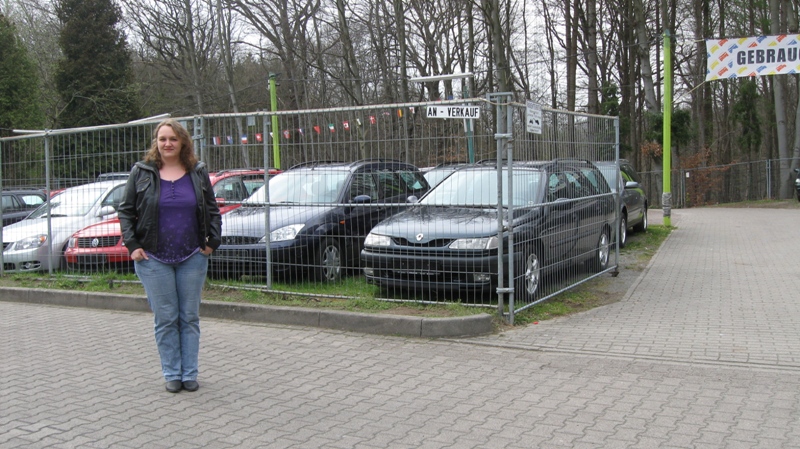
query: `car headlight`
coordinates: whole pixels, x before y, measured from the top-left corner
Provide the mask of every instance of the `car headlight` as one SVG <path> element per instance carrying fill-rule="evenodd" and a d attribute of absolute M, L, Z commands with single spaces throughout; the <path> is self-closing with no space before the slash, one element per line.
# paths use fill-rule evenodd
<path fill-rule="evenodd" d="M 33 236 L 25 238 L 16 242 L 14 246 L 14 250 L 26 250 L 40 247 L 44 245 L 47 241 L 47 234 L 41 234 L 39 235 Z"/>
<path fill-rule="evenodd" d="M 77 245 L 77 238 L 75 237 L 71 237 L 68 241 L 68 248 L 75 248 Z"/>
<path fill-rule="evenodd" d="M 457 239 L 449 245 L 449 249 L 462 250 L 483 250 L 496 249 L 498 240 L 496 236 L 480 238 L 471 238 Z"/>
<path fill-rule="evenodd" d="M 269 234 L 270 241 L 274 242 L 290 240 L 294 239 L 304 227 L 304 224 L 294 224 L 277 229 L 273 231 Z M 265 243 L 266 236 L 259 242 Z"/>
<path fill-rule="evenodd" d="M 364 244 L 366 246 L 374 246 L 383 247 L 391 245 L 391 238 L 387 236 L 378 234 L 370 233 L 366 238 Z"/>

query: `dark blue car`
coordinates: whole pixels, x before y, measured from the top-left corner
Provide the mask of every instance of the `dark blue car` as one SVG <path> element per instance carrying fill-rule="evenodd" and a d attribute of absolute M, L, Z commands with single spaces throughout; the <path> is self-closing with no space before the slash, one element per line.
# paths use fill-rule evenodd
<path fill-rule="evenodd" d="M 611 234 L 615 220 L 614 199 L 609 186 L 594 164 L 584 161 L 559 160 L 548 162 L 515 163 L 512 171 L 505 165 L 501 170 L 503 186 L 512 180 L 512 194 L 505 188 L 502 195 L 502 208 L 498 209 L 497 167 L 493 164 L 479 164 L 458 169 L 436 186 L 412 208 L 388 218 L 373 228 L 366 239 L 361 256 L 363 269 L 368 282 L 389 290 L 488 292 L 498 284 L 498 248 L 503 247 L 504 266 L 508 267 L 508 242 L 513 233 L 516 297 L 528 300 L 536 298 L 542 274 L 579 263 L 587 263 L 592 270 L 599 272 L 608 267 Z"/>
<path fill-rule="evenodd" d="M 346 269 L 358 269 L 360 252 L 365 237 L 377 223 L 402 209 L 410 197 L 420 197 L 429 190 L 428 184 L 417 167 L 403 162 L 382 160 L 366 160 L 350 163 L 309 163 L 294 167 L 272 178 L 269 182 L 269 190 L 262 186 L 237 209 L 223 216 L 222 244 L 214 253 L 211 259 L 210 270 L 212 274 L 236 277 L 243 275 L 265 275 L 268 267 L 277 275 L 297 274 L 299 278 L 330 282 L 339 280 Z M 267 254 L 267 242 L 271 250 Z"/>

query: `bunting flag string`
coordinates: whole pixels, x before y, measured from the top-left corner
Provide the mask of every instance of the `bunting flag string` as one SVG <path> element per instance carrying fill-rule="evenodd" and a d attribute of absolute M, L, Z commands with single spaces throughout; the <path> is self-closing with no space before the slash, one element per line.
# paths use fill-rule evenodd
<path fill-rule="evenodd" d="M 286 129 L 282 130 L 281 135 L 286 139 L 292 139 L 294 134 L 298 137 L 305 137 L 305 128 L 296 128 L 294 129 Z M 352 120 L 342 120 L 340 129 L 344 131 L 350 131 L 352 127 L 353 123 L 359 128 L 363 126 L 361 118 L 357 117 Z M 368 115 L 366 118 L 367 123 L 371 126 L 377 125 L 379 121 L 377 115 Z M 211 140 L 211 144 L 215 146 L 222 145 L 222 136 L 212 136 Z M 254 133 L 255 143 L 264 143 L 264 134 L 260 133 Z M 312 125 L 311 128 L 317 135 L 321 135 L 322 131 L 322 126 L 318 125 Z M 247 145 L 250 141 L 247 134 L 243 134 L 240 138 L 241 144 Z M 335 123 L 328 123 L 327 127 L 330 133 L 335 133 L 337 127 Z M 404 113 L 403 108 L 398 108 L 394 111 L 398 118 L 402 118 Z M 227 135 L 224 137 L 229 145 L 233 145 L 233 136 Z M 382 111 L 383 117 L 392 117 L 392 111 Z M 408 112 L 413 116 L 415 112 L 415 107 L 409 107 Z M 273 138 L 273 133 L 269 131 L 269 138 Z"/>

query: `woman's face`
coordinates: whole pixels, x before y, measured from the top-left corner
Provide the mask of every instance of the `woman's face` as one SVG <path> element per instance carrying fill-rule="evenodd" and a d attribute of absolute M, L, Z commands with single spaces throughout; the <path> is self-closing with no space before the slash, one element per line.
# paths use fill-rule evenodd
<path fill-rule="evenodd" d="M 158 130 L 157 139 L 158 150 L 163 161 L 175 161 L 179 160 L 181 150 L 183 145 L 179 138 L 174 131 L 172 127 L 168 126 L 163 126 Z"/>

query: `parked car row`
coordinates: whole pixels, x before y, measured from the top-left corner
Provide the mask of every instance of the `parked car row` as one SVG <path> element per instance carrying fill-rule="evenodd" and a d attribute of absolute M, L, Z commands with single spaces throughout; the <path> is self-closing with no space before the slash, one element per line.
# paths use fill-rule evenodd
<path fill-rule="evenodd" d="M 125 181 L 116 180 L 97 182 L 75 187 L 68 188 L 54 195 L 49 201 L 42 204 L 23 220 L 3 228 L 3 267 L 5 271 L 34 271 L 65 268 L 65 260 L 63 256 L 68 241 L 74 232 L 92 224 L 116 217 L 116 210 L 122 200 Z"/>
<path fill-rule="evenodd" d="M 269 170 L 269 187 L 264 185 L 264 170 L 232 170 L 210 174 L 223 215 L 222 244 L 210 259 L 209 272 L 215 276 L 271 275 L 335 283 L 346 274 L 363 272 L 368 282 L 386 289 L 488 291 L 498 284 L 498 263 L 510 264 L 508 246 L 513 241 L 514 287 L 527 299 L 536 297 L 543 274 L 581 263 L 598 272 L 608 267 L 610 248 L 617 234 L 623 244 L 628 226 L 645 229 L 647 204 L 630 164 L 600 163 L 571 159 L 540 162 L 517 162 L 510 168 L 489 160 L 473 164 L 449 164 L 423 172 L 414 165 L 391 160 L 373 159 L 354 162 L 308 162 L 283 171 Z M 21 223 L 4 229 L 4 268 L 9 271 L 25 271 L 64 266 L 87 270 L 108 266 L 130 269 L 131 261 L 123 244 L 116 212 L 126 180 L 116 180 L 69 188 L 52 198 L 50 210 L 41 207 Z M 616 230 L 615 192 L 622 192 L 620 230 Z M 46 217 L 49 212 L 53 221 L 53 240 L 47 243 Z M 504 189 L 498 206 L 497 173 L 502 173 Z M 64 217 L 75 217 L 68 224 Z"/>
<path fill-rule="evenodd" d="M 128 270 L 132 267 L 132 262 L 124 245 L 122 238 L 119 220 L 115 217 L 91 225 L 75 232 L 69 240 L 64 253 L 67 266 L 72 269 L 95 269 L 106 266 L 117 269 Z M 239 169 L 214 172 L 209 175 L 222 215 L 240 206 L 242 201 L 250 196 L 256 189 L 264 184 L 264 169 Z M 270 177 L 276 175 L 279 171 L 271 167 L 268 172 Z"/>

